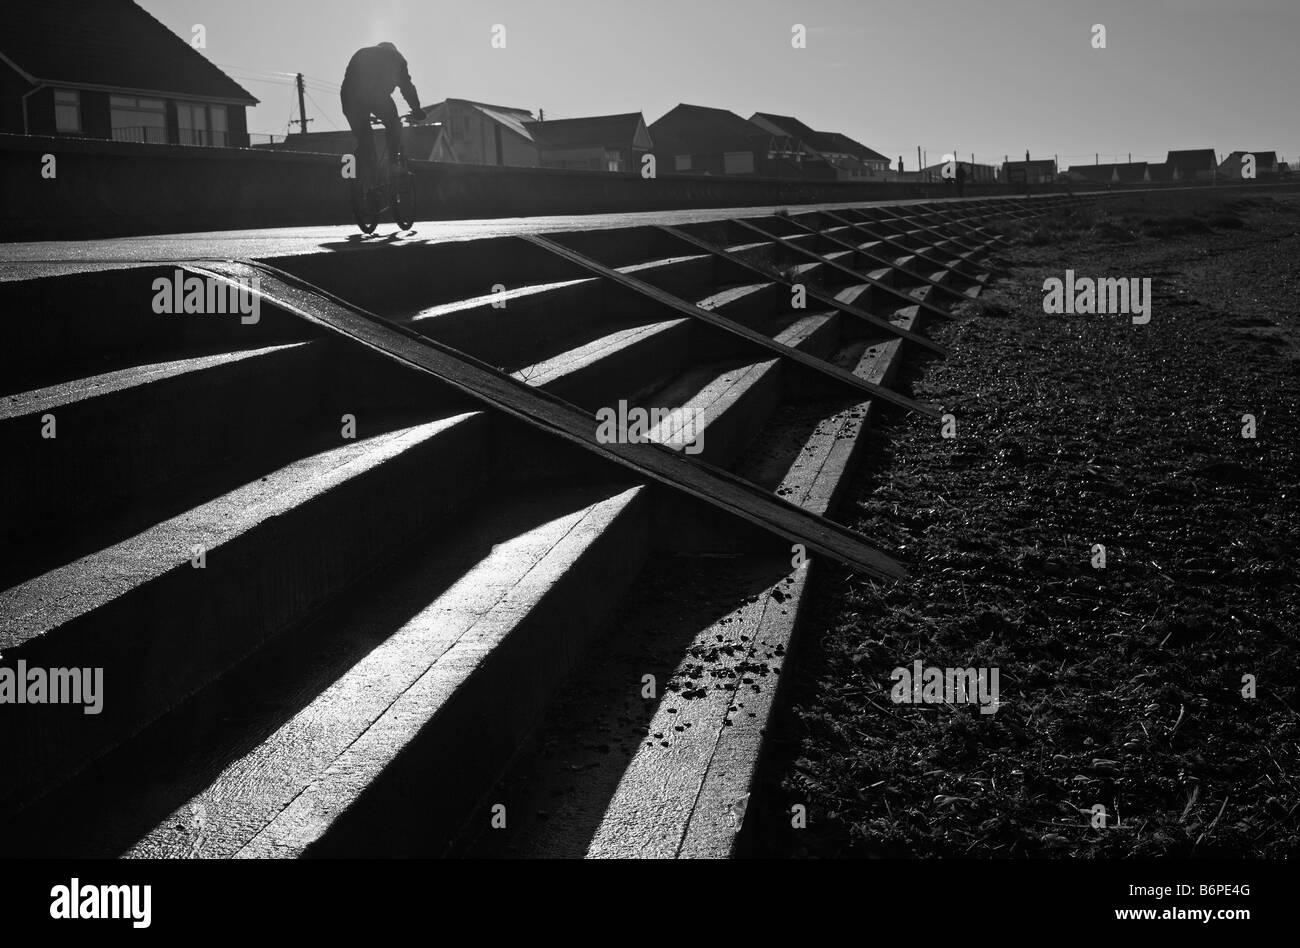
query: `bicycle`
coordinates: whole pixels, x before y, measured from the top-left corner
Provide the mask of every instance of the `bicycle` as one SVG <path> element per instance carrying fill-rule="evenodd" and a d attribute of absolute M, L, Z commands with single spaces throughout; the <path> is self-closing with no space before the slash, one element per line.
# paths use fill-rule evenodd
<path fill-rule="evenodd" d="M 359 175 L 350 181 L 349 196 L 354 219 L 364 234 L 372 234 L 379 224 L 381 215 L 391 210 L 395 224 L 403 230 L 411 229 L 416 218 L 416 193 L 415 176 L 410 168 L 405 154 L 401 152 L 393 163 L 388 160 L 386 136 L 378 136 L 375 146 L 376 166 L 368 175 Z M 376 128 L 382 127 L 382 122 L 372 117 L 370 124 Z M 362 177 L 370 177 L 374 183 L 367 185 Z M 401 117 L 409 126 L 411 115 Z"/>

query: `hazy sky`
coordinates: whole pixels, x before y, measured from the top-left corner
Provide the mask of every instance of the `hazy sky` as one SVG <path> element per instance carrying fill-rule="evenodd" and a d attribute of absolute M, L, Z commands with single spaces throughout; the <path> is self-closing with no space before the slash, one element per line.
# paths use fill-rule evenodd
<path fill-rule="evenodd" d="M 682 0 L 372 0 L 139 0 L 156 17 L 187 40 L 195 23 L 206 27 L 207 55 L 262 101 L 249 115 L 250 132 L 283 134 L 296 102 L 288 74 L 301 71 L 309 78 L 311 131 L 345 128 L 336 91 L 348 58 L 360 46 L 390 39 L 405 54 L 424 103 L 457 96 L 565 117 L 641 110 L 649 123 L 680 102 L 726 108 L 747 117 L 756 110 L 794 115 L 818 130 L 842 131 L 913 169 L 919 144 L 932 162 L 954 148 L 983 162 L 1030 149 L 1036 158 L 1060 154 L 1062 165 L 1114 158 L 1160 159 L 1172 148 L 1274 149 L 1294 159 L 1300 154 L 1300 0 Z M 807 49 L 791 48 L 791 26 L 807 27 Z M 1107 49 L 1092 49 L 1092 24 L 1105 25 Z M 506 26 L 506 49 L 490 46 L 492 25 Z"/>

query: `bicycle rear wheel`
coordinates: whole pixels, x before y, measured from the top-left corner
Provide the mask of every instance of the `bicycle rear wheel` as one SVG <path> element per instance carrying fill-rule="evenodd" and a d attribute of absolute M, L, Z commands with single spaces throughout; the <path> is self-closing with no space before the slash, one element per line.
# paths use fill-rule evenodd
<path fill-rule="evenodd" d="M 370 211 L 366 197 L 366 187 L 360 176 L 350 181 L 349 192 L 349 198 L 353 215 L 358 227 L 367 235 L 373 233 L 379 224 L 379 215 Z"/>
<path fill-rule="evenodd" d="M 390 202 L 397 225 L 404 230 L 411 229 L 416 218 L 416 194 L 415 175 L 403 165 L 393 171 L 391 183 L 391 198 Z"/>

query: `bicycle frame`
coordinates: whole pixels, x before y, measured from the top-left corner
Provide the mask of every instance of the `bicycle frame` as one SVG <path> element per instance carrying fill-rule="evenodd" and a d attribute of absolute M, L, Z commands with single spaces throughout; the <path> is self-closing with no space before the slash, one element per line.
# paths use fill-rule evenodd
<path fill-rule="evenodd" d="M 351 199 L 354 217 L 365 235 L 373 233 L 382 215 L 391 210 L 396 223 L 404 229 L 413 226 L 416 214 L 416 192 L 415 179 L 404 150 L 404 127 L 399 132 L 399 143 L 403 149 L 394 163 L 389 154 L 387 129 L 379 141 L 372 140 L 373 168 L 367 163 L 363 167 L 358 154 L 357 179 L 352 183 Z M 370 123 L 372 129 L 383 126 L 381 122 L 372 116 Z M 401 118 L 407 125 L 411 124 L 410 114 Z"/>

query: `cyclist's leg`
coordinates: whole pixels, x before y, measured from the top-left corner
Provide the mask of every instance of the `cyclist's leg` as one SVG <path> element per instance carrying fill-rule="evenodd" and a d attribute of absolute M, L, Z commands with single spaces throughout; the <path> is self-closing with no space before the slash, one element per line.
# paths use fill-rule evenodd
<path fill-rule="evenodd" d="M 402 127 L 396 106 L 391 97 L 385 97 L 383 102 L 374 103 L 374 114 L 383 123 L 385 130 L 387 150 L 387 160 L 391 166 L 402 151 Z"/>
<path fill-rule="evenodd" d="M 375 165 L 375 155 L 373 133 L 370 123 L 371 110 L 368 105 L 349 103 L 344 106 L 344 113 L 355 138 L 355 151 L 357 162 L 357 175 L 365 187 L 372 186 L 375 180 L 373 173 Z"/>

